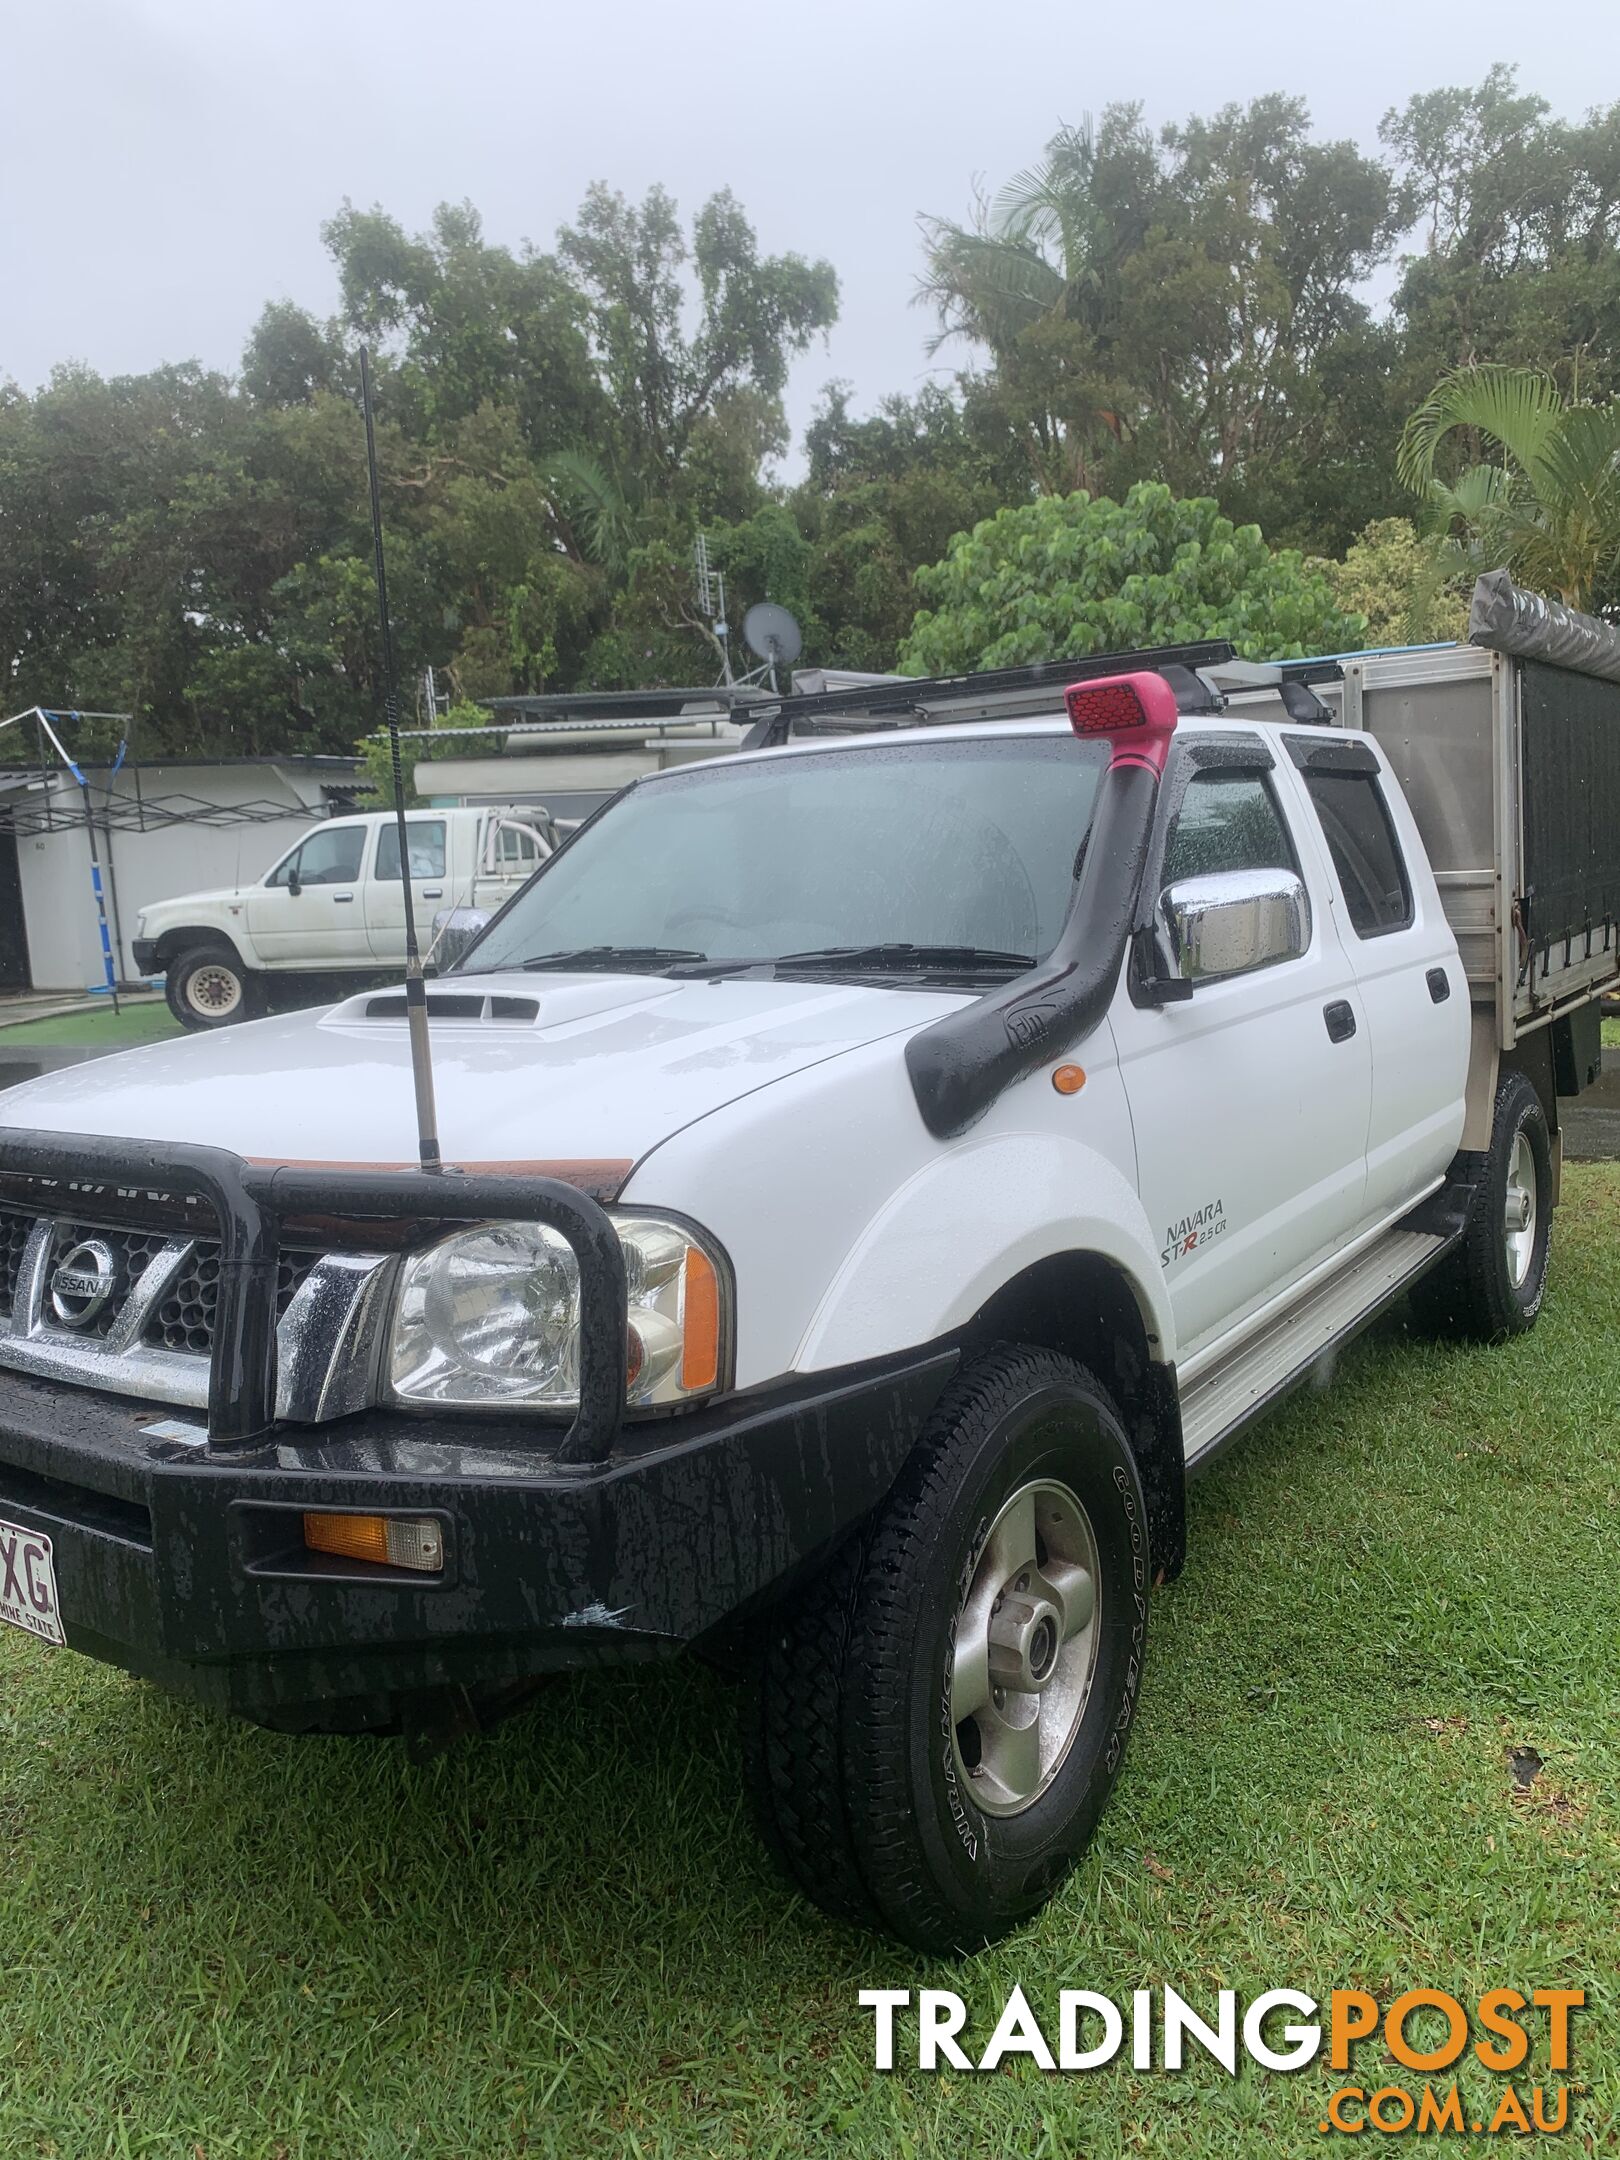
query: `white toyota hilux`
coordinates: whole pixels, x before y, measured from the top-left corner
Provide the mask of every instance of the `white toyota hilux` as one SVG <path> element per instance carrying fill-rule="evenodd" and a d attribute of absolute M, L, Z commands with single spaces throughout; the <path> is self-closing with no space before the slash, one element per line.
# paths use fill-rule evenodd
<path fill-rule="evenodd" d="M 147 976 L 164 975 L 168 1007 L 185 1027 L 199 1031 L 234 1025 L 288 1002 L 306 1004 L 399 969 L 405 960 L 405 911 L 399 835 L 392 811 L 334 817 L 312 828 L 253 884 L 183 894 L 147 904 L 137 919 L 132 947 L 136 968 Z M 445 807 L 412 811 L 406 818 L 405 859 L 415 918 L 425 925 L 463 912 L 496 910 L 553 850 L 556 830 L 544 809 Z"/>
<path fill-rule="evenodd" d="M 808 1898 L 935 1950 L 988 1941 L 1045 1900 L 1089 1839 L 1119 1772 L 1142 1681 L 1154 1583 L 1182 1565 L 1184 1477 L 1395 1296 L 1482 1338 L 1528 1328 L 1541 1301 L 1558 1171 L 1557 1094 L 1590 1052 L 1588 1018 L 1615 951 L 1540 944 L 1523 919 L 1520 734 L 1531 737 L 1530 663 L 1475 649 L 1259 671 L 1214 646 L 784 703 L 738 756 L 636 783 L 566 842 L 427 996 L 445 1175 L 417 1171 L 403 998 L 396 990 L 86 1065 L 0 1094 L 0 1618 L 279 1729 L 454 1731 L 507 1708 L 544 1672 L 695 1647 L 744 1671 L 744 1753 L 767 1839 Z M 1421 777 L 1424 711 L 1446 715 L 1435 846 L 1485 849 L 1446 897 L 1396 768 Z M 1480 734 L 1481 823 L 1458 817 L 1468 728 Z"/>

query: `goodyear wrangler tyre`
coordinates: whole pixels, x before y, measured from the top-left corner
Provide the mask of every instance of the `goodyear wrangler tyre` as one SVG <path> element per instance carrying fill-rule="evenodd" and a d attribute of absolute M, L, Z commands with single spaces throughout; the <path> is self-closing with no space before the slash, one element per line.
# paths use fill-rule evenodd
<path fill-rule="evenodd" d="M 1146 1509 L 1133 1457 L 1115 1406 L 1083 1367 L 1044 1348 L 1000 1347 L 973 1360 L 946 1391 L 893 1493 L 873 1522 L 770 1627 L 744 1736 L 767 1841 L 807 1896 L 837 1916 L 883 1927 L 932 1954 L 973 1950 L 1009 1931 L 1049 1898 L 1088 1843 L 1118 1776 L 1142 1681 L 1151 1576 Z"/>

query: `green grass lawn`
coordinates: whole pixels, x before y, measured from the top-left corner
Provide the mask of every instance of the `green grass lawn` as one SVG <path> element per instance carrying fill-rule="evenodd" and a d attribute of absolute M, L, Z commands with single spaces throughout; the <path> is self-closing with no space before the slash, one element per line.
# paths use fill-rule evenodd
<path fill-rule="evenodd" d="M 183 1032 L 163 1001 L 159 1000 L 125 1005 L 116 1015 L 107 1001 L 95 1007 L 0 1028 L 0 1057 L 10 1050 L 36 1046 L 54 1048 L 103 1047 L 112 1051 L 170 1038 Z"/>
<path fill-rule="evenodd" d="M 1185 2073 L 875 2075 L 860 1987 L 954 1986 L 970 2000 L 979 2044 L 1015 1981 L 1055 2026 L 1058 1989 L 1175 1985 L 1210 2014 L 1216 1989 L 1443 1986 L 1471 1999 L 1490 1985 L 1583 1986 L 1572 2129 L 1551 2151 L 1620 2151 L 1620 1454 L 1613 1439 L 1620 1166 L 1570 1172 L 1547 1305 L 1534 1335 L 1495 1352 L 1431 1347 L 1393 1316 L 1350 1352 L 1331 1391 L 1296 1397 L 1194 1489 L 1190 1568 L 1159 1600 L 1142 1715 L 1120 1790 L 1091 1855 L 1051 1909 L 1026 1932 L 969 1964 L 946 1968 L 826 1923 L 779 1888 L 755 1845 L 741 1799 L 729 1688 L 707 1672 L 674 1668 L 561 1682 L 521 1722 L 421 1769 L 390 1743 L 281 1740 L 210 1719 L 108 1671 L 9 1634 L 0 1645 L 0 2156 L 454 2160 L 507 2154 L 993 2156 L 993 2160 L 1312 2154 L 1340 2145 L 1317 2134 L 1329 2073 L 1227 2077 L 1197 2055 Z M 1531 1747 L 1544 1763 L 1518 1793 L 1509 1753 Z M 1442 2154 L 1488 2149 L 1467 2135 L 1421 2141 Z M 1500 2087 L 1477 2070 L 1461 2078 L 1470 2103 Z"/>
<path fill-rule="evenodd" d="M 1620 1018 L 1605 1018 L 1600 1021 L 1601 1040 L 1602 1046 L 1620 1048 Z"/>

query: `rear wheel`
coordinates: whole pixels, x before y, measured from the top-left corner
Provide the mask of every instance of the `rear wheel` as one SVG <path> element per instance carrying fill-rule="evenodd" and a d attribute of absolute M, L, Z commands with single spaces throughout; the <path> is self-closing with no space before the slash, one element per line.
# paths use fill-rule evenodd
<path fill-rule="evenodd" d="M 1044 1903 L 1086 1846 L 1116 1781 L 1141 1682 L 1150 1576 L 1146 1511 L 1134 1461 L 1115 1407 L 1083 1367 L 1045 1349 L 1003 1347 L 974 1360 L 944 1395 L 893 1493 L 872 1523 L 768 1626 L 745 1716 L 745 1749 L 767 1842 L 805 1895 L 836 1916 L 887 1929 L 931 1953 L 973 1949 L 1004 1934 Z"/>
<path fill-rule="evenodd" d="M 178 954 L 166 968 L 165 991 L 170 1011 L 187 1029 L 204 1030 L 226 1026 L 253 1016 L 259 1007 L 256 980 L 227 945 L 201 943 Z"/>
<path fill-rule="evenodd" d="M 1419 1316 L 1435 1330 L 1477 1340 L 1496 1341 L 1525 1331 L 1534 1324 L 1544 1296 L 1549 1249 L 1552 1188 L 1552 1152 L 1546 1114 L 1534 1085 L 1521 1071 L 1504 1072 L 1497 1088 L 1490 1145 L 1462 1241 L 1413 1293 Z"/>

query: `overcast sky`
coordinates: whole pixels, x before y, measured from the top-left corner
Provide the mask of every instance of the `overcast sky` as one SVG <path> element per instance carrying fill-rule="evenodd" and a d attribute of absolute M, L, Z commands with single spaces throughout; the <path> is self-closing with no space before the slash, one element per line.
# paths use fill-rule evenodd
<path fill-rule="evenodd" d="M 789 396 L 796 430 L 830 377 L 852 381 L 859 406 L 925 378 L 927 317 L 909 303 L 918 266 L 917 212 L 967 213 L 976 174 L 994 184 L 1032 158 L 1055 125 L 1119 99 L 1140 99 L 1154 125 L 1276 88 L 1305 95 L 1318 132 L 1374 145 L 1380 115 L 1415 90 L 1477 79 L 1500 57 L 1564 114 L 1620 97 L 1620 9 L 1614 0 L 1564 0 L 1554 15 L 1514 0 L 1373 0 L 1329 8 L 1299 0 L 1206 0 L 1099 6 L 1084 0 L 573 0 L 42 0 L 3 0 L 0 25 L 9 127 L 0 178 L 0 372 L 33 389 L 67 358 L 116 374 L 192 357 L 229 370 L 265 300 L 286 297 L 325 315 L 336 295 L 318 227 L 347 196 L 420 228 L 438 200 L 471 198 L 495 241 L 546 245 L 596 177 L 634 195 L 663 181 L 688 212 L 717 186 L 736 190 L 767 249 L 830 257 L 842 280 L 841 322 L 797 364 Z"/>

